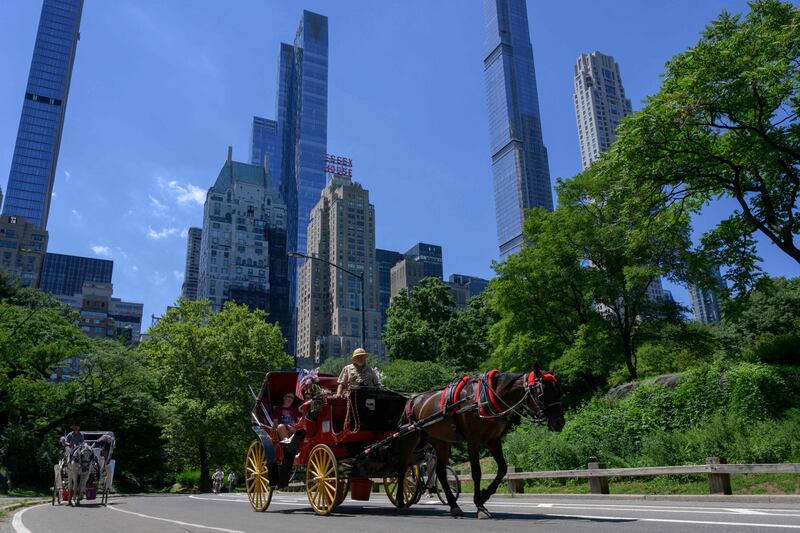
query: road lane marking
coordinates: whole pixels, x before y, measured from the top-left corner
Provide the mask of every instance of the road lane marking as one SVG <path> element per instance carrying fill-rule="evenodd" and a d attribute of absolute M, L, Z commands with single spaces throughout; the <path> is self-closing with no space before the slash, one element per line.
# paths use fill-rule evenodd
<path fill-rule="evenodd" d="M 800 516 L 797 509 L 790 510 L 786 509 L 746 509 L 707 507 L 675 506 L 645 506 L 635 505 L 564 503 L 522 503 L 492 502 L 490 506 L 514 508 L 536 508 L 549 507 L 557 509 L 613 510 L 624 511 L 658 512 L 673 513 L 702 514 L 733 514 L 796 517 Z"/>
<path fill-rule="evenodd" d="M 12 519 L 12 526 L 14 530 L 18 533 L 32 533 L 30 529 L 25 526 L 22 521 L 22 515 L 26 512 L 32 509 L 44 506 L 49 504 L 40 504 L 33 506 L 24 508 L 19 511 L 15 513 Z"/>
<path fill-rule="evenodd" d="M 647 522 L 704 525 L 748 527 L 778 528 L 785 529 L 800 529 L 800 525 L 796 525 L 765 523 L 733 522 L 671 519 L 606 516 L 567 514 L 552 514 L 548 513 L 543 516 L 550 516 L 562 518 L 575 518 L 595 520 L 635 522 Z"/>
<path fill-rule="evenodd" d="M 205 525 L 201 524 L 191 523 L 170 519 L 130 511 L 119 509 L 113 506 L 109 506 L 108 509 L 119 512 L 133 515 L 149 519 L 166 522 L 173 523 L 178 525 L 219 531 L 225 533 L 246 533 L 239 530 L 234 530 Z"/>

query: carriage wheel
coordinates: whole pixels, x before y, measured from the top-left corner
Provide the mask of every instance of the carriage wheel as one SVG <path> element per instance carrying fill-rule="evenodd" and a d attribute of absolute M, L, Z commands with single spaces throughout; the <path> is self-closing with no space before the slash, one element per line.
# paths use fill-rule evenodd
<path fill-rule="evenodd" d="M 417 496 L 421 488 L 419 466 L 413 465 L 407 469 L 404 481 L 404 508 L 407 508 L 417 501 Z M 394 506 L 400 508 L 399 503 L 396 498 L 397 484 L 397 477 L 384 478 L 384 488 L 389 499 Z"/>
<path fill-rule="evenodd" d="M 254 440 L 251 444 L 248 450 L 244 466 L 246 490 L 250 503 L 254 511 L 261 512 L 265 511 L 269 506 L 274 488 L 270 487 L 268 469 L 266 464 L 264 447 L 259 440 Z"/>
<path fill-rule="evenodd" d="M 446 467 L 447 477 L 447 482 L 449 485 L 455 500 L 457 500 L 461 491 L 461 484 L 457 474 L 454 469 L 449 466 Z M 447 500 L 440 480 L 437 477 L 437 481 L 435 487 L 437 495 L 442 504 L 447 505 Z"/>
<path fill-rule="evenodd" d="M 316 513 L 320 515 L 329 515 L 344 496 L 344 487 L 340 487 L 338 468 L 338 464 L 332 450 L 324 444 L 318 444 L 311 450 L 306 467 L 306 490 L 310 504 Z"/>

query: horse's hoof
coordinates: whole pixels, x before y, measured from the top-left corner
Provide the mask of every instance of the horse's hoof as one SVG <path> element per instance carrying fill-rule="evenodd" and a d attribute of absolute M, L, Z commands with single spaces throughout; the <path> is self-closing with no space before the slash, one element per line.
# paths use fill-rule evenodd
<path fill-rule="evenodd" d="M 493 518 L 491 514 L 484 508 L 479 508 L 477 514 L 477 518 L 480 519 L 491 519 Z"/>
<path fill-rule="evenodd" d="M 464 516 L 464 513 L 460 507 L 456 506 L 450 509 L 450 515 L 455 518 L 459 518 Z"/>

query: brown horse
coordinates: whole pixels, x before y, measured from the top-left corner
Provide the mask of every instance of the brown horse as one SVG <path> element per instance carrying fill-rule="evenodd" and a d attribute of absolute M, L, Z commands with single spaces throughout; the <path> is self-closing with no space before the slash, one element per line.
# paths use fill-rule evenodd
<path fill-rule="evenodd" d="M 474 502 L 478 510 L 478 518 L 491 518 L 491 514 L 485 509 L 485 504 L 496 491 L 507 471 L 507 467 L 502 448 L 502 439 L 508 429 L 507 417 L 514 412 L 520 413 L 525 408 L 531 411 L 537 420 L 545 421 L 551 431 L 560 432 L 564 425 L 560 386 L 553 374 L 543 373 L 537 362 L 530 374 L 491 372 L 465 382 L 460 389 L 454 389 L 449 398 L 456 405 L 444 418 L 423 427 L 421 432 L 416 432 L 404 438 L 401 447 L 397 494 L 398 507 L 403 507 L 403 480 L 411 454 L 422 438 L 431 443 L 437 454 L 436 473 L 440 480 L 447 479 L 446 471 L 452 443 L 466 442 L 471 466 L 471 473 L 474 484 Z M 443 396 L 449 390 L 441 389 L 420 394 L 410 400 L 406 410 L 407 417 L 410 422 L 419 422 L 443 410 Z M 487 447 L 497 464 L 497 473 L 495 478 L 485 490 L 480 489 L 481 471 L 478 455 L 483 447 Z M 452 516 L 462 516 L 463 512 L 457 504 L 448 483 L 442 483 Z"/>

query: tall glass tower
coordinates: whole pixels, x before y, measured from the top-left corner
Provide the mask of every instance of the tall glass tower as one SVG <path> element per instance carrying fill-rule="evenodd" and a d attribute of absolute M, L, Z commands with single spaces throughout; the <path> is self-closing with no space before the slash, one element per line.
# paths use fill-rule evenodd
<path fill-rule="evenodd" d="M 2 214 L 24 217 L 39 229 L 46 229 L 70 82 L 78 39 L 83 0 L 44 0 L 40 18 L 18 132 Z"/>
<path fill-rule="evenodd" d="M 547 151 L 543 142 L 532 48 L 529 33 L 526 0 L 483 0 L 486 28 L 484 71 L 490 134 L 490 150 L 492 162 L 498 240 L 501 258 L 519 250 L 522 243 L 522 229 L 525 210 L 536 207 L 553 208 Z"/>
<path fill-rule="evenodd" d="M 307 253 L 306 235 L 312 209 L 320 199 L 320 195 L 326 184 L 326 176 L 324 170 L 324 159 L 327 149 L 328 59 L 328 17 L 304 10 L 293 45 L 282 43 L 280 48 L 277 99 L 277 133 L 280 140 L 280 175 L 281 193 L 287 208 L 287 250 Z M 289 266 L 291 312 L 296 316 L 297 264 Z"/>
<path fill-rule="evenodd" d="M 275 186 L 280 190 L 280 140 L 278 136 L 278 126 L 276 121 L 256 116 L 254 116 L 250 136 L 251 158 L 250 164 L 258 166 L 263 166 L 265 156 L 269 156 L 270 173 Z"/>

